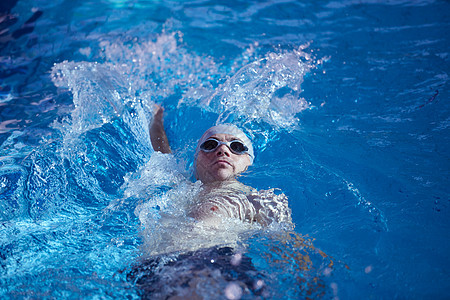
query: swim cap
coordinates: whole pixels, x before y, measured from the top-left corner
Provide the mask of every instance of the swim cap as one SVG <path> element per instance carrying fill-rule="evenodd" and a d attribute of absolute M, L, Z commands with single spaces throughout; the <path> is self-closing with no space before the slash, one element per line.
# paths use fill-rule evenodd
<path fill-rule="evenodd" d="M 221 125 L 214 126 L 208 129 L 202 136 L 199 140 L 196 148 L 195 155 L 195 162 L 200 149 L 200 145 L 205 141 L 212 136 L 216 134 L 228 134 L 233 136 L 242 141 L 248 149 L 248 153 L 250 157 L 251 164 L 253 163 L 254 157 L 254 152 L 253 147 L 251 141 L 243 131 L 236 126 L 232 124 L 219 124 Z"/>

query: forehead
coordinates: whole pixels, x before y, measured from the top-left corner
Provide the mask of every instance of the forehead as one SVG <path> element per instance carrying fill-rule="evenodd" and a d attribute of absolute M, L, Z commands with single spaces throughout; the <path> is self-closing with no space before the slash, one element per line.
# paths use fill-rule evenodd
<path fill-rule="evenodd" d="M 208 138 L 214 138 L 220 141 L 227 141 L 240 140 L 240 139 L 233 135 L 229 134 L 222 133 L 218 133 L 211 136 Z"/>

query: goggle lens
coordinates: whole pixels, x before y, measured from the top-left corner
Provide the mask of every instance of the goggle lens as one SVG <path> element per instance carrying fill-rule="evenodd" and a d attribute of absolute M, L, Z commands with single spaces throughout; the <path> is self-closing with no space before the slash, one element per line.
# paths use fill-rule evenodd
<path fill-rule="evenodd" d="M 224 144 L 228 146 L 233 153 L 238 154 L 244 154 L 248 152 L 248 148 L 240 141 L 236 140 L 229 142 L 222 142 L 212 138 L 207 140 L 201 144 L 200 149 L 205 152 L 212 152 L 216 150 L 220 145 Z"/>
<path fill-rule="evenodd" d="M 232 141 L 230 145 L 230 149 L 235 152 L 240 154 L 248 151 L 248 149 L 242 142 L 236 141 Z"/>
<path fill-rule="evenodd" d="M 208 151 L 213 151 L 217 148 L 219 144 L 217 140 L 209 139 L 211 140 L 207 140 L 200 146 L 201 150 Z"/>

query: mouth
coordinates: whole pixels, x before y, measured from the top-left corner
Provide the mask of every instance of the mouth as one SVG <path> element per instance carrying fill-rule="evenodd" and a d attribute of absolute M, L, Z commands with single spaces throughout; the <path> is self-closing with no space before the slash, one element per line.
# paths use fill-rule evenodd
<path fill-rule="evenodd" d="M 232 165 L 229 161 L 225 160 L 218 160 L 213 164 L 228 164 L 226 165 L 232 166 Z"/>

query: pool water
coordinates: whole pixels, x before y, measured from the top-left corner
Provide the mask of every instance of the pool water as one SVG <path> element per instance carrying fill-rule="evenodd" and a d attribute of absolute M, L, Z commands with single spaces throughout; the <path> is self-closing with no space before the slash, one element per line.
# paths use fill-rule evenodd
<path fill-rule="evenodd" d="M 255 289 L 264 284 L 263 292 L 245 293 L 233 279 L 199 277 L 198 292 L 202 297 L 231 299 L 260 297 L 270 299 L 327 298 L 341 299 L 446 298 L 450 286 L 449 151 L 449 69 L 450 3 L 446 1 L 213 1 L 38 1 L 20 0 L 0 4 L 0 227 L 0 298 L 139 298 L 143 293 L 129 275 L 142 257 L 154 254 L 166 254 L 177 250 L 196 251 L 199 245 L 232 245 L 246 261 L 251 260 L 251 269 L 241 271 L 254 279 Z M 223 224 L 223 230 L 190 237 L 189 222 L 180 208 L 198 186 L 190 183 L 196 141 L 207 128 L 219 122 L 231 122 L 243 128 L 255 141 L 255 163 L 239 180 L 262 191 L 275 187 L 288 196 L 295 228 L 292 232 L 276 226 L 265 228 L 239 223 Z M 163 155 L 152 151 L 148 133 L 155 102 L 165 108 L 165 125 L 174 155 Z M 179 270 L 167 268 L 165 274 L 173 279 Z"/>

